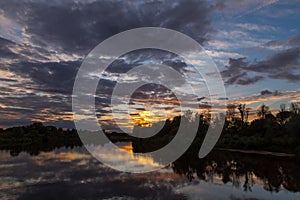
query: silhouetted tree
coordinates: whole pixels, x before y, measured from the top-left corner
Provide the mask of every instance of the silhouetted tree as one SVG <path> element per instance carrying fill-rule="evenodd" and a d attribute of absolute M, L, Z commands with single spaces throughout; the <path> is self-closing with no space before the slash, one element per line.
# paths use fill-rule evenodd
<path fill-rule="evenodd" d="M 235 113 L 236 105 L 232 104 L 228 104 L 230 105 L 227 105 L 227 113 L 228 119 L 231 119 L 229 120 L 234 121 L 235 115 Z"/>
<path fill-rule="evenodd" d="M 262 104 L 259 109 L 257 113 L 257 114 L 260 118 L 265 119 L 266 114 L 270 113 L 269 112 L 269 107 L 264 104 Z"/>
<path fill-rule="evenodd" d="M 300 103 L 300 102 L 292 102 L 291 105 L 291 111 L 296 114 L 300 114 L 300 105 L 299 107 Z"/>
<path fill-rule="evenodd" d="M 246 108 L 246 117 L 245 121 L 248 122 L 249 116 L 249 114 L 251 110 L 251 108 Z"/>
<path fill-rule="evenodd" d="M 278 113 L 276 115 L 277 120 L 281 126 L 284 126 L 290 119 L 292 115 L 292 112 L 288 111 L 286 111 L 283 109 Z"/>
<path fill-rule="evenodd" d="M 284 112 L 286 108 L 286 104 L 281 104 L 280 107 L 280 111 L 283 112 Z"/>
<path fill-rule="evenodd" d="M 239 104 L 238 109 L 240 113 L 242 122 L 243 124 L 244 122 L 245 108 L 246 104 Z"/>

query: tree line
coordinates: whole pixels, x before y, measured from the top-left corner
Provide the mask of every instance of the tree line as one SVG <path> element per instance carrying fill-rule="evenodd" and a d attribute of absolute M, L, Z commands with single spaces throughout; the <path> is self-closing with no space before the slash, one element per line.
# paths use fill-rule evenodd
<path fill-rule="evenodd" d="M 260 106 L 258 110 L 254 110 L 247 107 L 246 104 L 228 105 L 227 114 L 221 136 L 216 147 L 221 148 L 246 149 L 253 150 L 263 150 L 290 153 L 300 155 L 300 102 L 294 102 L 289 106 L 281 104 L 278 113 L 272 114 L 268 106 L 264 104 Z M 25 151 L 33 155 L 37 154 L 41 151 L 50 151 L 56 148 L 63 147 L 68 147 L 81 146 L 82 143 L 75 129 L 67 129 L 57 128 L 53 126 L 45 126 L 41 123 L 33 123 L 32 125 L 0 129 L 0 150 L 10 150 L 12 155 L 18 155 L 21 151 Z M 153 151 L 161 148 L 172 140 L 176 134 L 182 120 L 188 121 L 185 128 L 188 135 L 189 126 L 193 126 L 198 122 L 198 130 L 194 141 L 187 152 L 197 153 L 201 145 L 207 131 L 211 123 L 218 123 L 211 121 L 211 115 L 209 111 L 201 114 L 195 113 L 188 111 L 184 115 L 175 117 L 172 119 L 168 119 L 164 122 L 159 122 L 149 127 L 134 127 L 134 131 L 133 135 L 138 135 L 150 128 L 154 129 L 164 124 L 162 129 L 154 136 L 147 138 L 138 138 L 130 137 L 125 134 L 107 134 L 114 142 L 128 139 L 132 141 L 133 147 L 135 152 L 144 152 Z M 256 115 L 256 119 L 250 120 L 252 115 Z"/>
<path fill-rule="evenodd" d="M 248 119 L 251 109 L 247 108 L 245 104 L 233 105 L 229 105 L 227 117 L 221 138 L 218 143 L 217 147 L 246 149 L 276 151 L 279 152 L 300 153 L 300 102 L 292 102 L 287 110 L 287 104 L 281 104 L 278 113 L 272 114 L 269 107 L 263 103 L 258 110 L 255 110 L 256 118 L 251 121 Z"/>
<path fill-rule="evenodd" d="M 280 105 L 280 109 L 277 114 L 273 114 L 268 106 L 264 104 L 261 105 L 258 110 L 254 110 L 247 107 L 246 104 L 228 105 L 224 125 L 221 136 L 216 146 L 218 148 L 242 149 L 251 150 L 259 150 L 279 152 L 290 153 L 300 155 L 300 102 L 295 102 L 290 105 L 288 110 L 285 104 Z M 211 121 L 211 115 L 209 111 L 203 114 L 195 113 L 191 119 L 192 113 L 189 111 L 183 115 L 173 118 L 173 120 L 167 119 L 164 123 L 163 127 L 155 136 L 148 138 L 136 138 L 133 142 L 133 147 L 136 152 L 147 152 L 157 150 L 170 142 L 176 134 L 181 120 L 189 120 L 192 127 L 197 120 L 199 123 L 196 138 L 186 153 L 197 153 L 199 150 L 206 133 L 211 123 L 218 123 L 218 119 L 214 122 Z M 138 134 L 146 129 L 156 128 L 156 124 L 153 124 L 152 127 L 142 127 L 136 126 L 134 129 L 134 134 Z M 257 115 L 254 119 L 250 120 L 253 115 Z M 186 126 L 187 134 L 189 129 Z"/>
<path fill-rule="evenodd" d="M 5 129 L 0 129 L 0 150 L 5 150 L 9 151 L 12 156 L 17 156 L 21 152 L 26 152 L 32 155 L 38 155 L 42 151 L 51 151 L 57 148 L 63 147 L 72 148 L 75 146 L 81 146 L 82 144 L 80 139 L 75 129 L 69 129 L 57 128 L 53 126 L 44 126 L 41 122 L 37 122 L 27 126 L 23 126 L 15 127 Z"/>

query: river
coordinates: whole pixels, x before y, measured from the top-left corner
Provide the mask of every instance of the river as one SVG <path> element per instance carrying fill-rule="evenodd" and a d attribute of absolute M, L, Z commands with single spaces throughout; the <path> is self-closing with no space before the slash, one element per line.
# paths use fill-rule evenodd
<path fill-rule="evenodd" d="M 213 151 L 207 158 L 200 160 L 181 159 L 164 168 L 154 172 L 134 174 L 116 171 L 102 164 L 90 155 L 84 147 L 62 148 L 49 152 L 41 152 L 37 155 L 32 156 L 25 152 L 13 156 L 7 151 L 0 152 L 0 199 L 73 199 L 198 199 L 227 199 L 232 200 L 253 199 L 300 199 L 300 181 L 299 162 L 294 158 L 280 157 L 269 155 L 258 155 L 235 152 L 229 152 L 218 150 Z M 133 158 L 137 164 L 129 167 L 147 167 L 147 165 L 159 165 L 150 158 Z M 116 155 L 112 152 L 106 151 L 108 157 L 122 159 L 122 155 Z M 129 152 L 133 152 L 131 147 L 129 143 L 120 145 Z"/>

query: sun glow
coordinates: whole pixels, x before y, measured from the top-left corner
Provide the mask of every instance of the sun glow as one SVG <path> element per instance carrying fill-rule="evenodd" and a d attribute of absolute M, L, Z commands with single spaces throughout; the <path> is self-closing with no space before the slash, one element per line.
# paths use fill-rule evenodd
<path fill-rule="evenodd" d="M 152 125 L 154 117 L 152 112 L 150 111 L 141 111 L 143 112 L 133 113 L 131 115 L 132 119 L 134 124 L 142 127 L 148 127 Z"/>
<path fill-rule="evenodd" d="M 138 112 L 132 112 L 130 115 L 135 126 L 136 125 L 142 127 L 149 127 L 158 122 L 165 121 L 165 120 L 170 118 L 175 115 L 171 112 L 173 111 L 169 111 L 162 109 L 155 109 L 151 110 L 146 110 Z"/>

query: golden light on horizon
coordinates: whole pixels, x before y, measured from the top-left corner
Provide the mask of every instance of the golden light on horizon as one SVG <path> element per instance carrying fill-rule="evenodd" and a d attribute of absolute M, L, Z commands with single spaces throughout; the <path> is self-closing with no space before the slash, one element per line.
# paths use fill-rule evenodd
<path fill-rule="evenodd" d="M 168 119 L 173 119 L 174 116 L 176 116 L 176 114 L 169 110 L 159 109 L 155 109 L 151 110 L 148 110 L 132 112 L 130 115 L 132 119 L 133 124 L 142 127 L 149 127 L 158 122 L 160 122 L 164 121 Z"/>
<path fill-rule="evenodd" d="M 151 126 L 153 122 L 152 118 L 154 117 L 152 112 L 150 111 L 140 111 L 142 112 L 134 113 L 130 114 L 132 118 L 134 124 L 142 127 L 147 127 Z"/>

